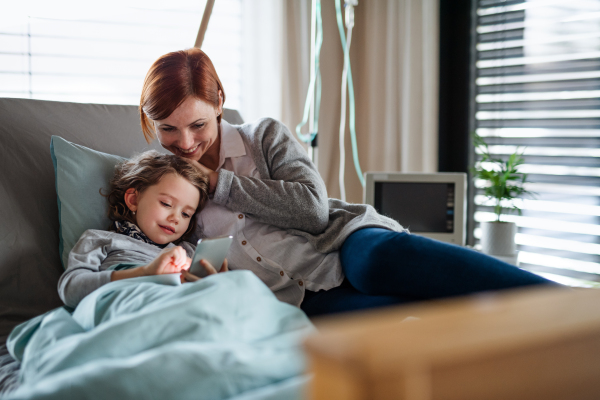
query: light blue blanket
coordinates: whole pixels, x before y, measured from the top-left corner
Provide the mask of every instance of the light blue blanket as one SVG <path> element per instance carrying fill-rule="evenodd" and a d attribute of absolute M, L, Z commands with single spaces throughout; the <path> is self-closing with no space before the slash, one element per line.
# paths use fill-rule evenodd
<path fill-rule="evenodd" d="M 9 395 L 8 399 L 226 399 L 300 399 L 307 379 L 300 341 L 315 329 L 302 311 L 295 307 L 278 301 L 267 287 L 249 271 L 233 271 L 211 276 L 194 283 L 180 284 L 178 274 L 129 279 L 108 283 L 83 299 L 72 315 L 61 307 L 20 325 L 12 332 L 7 343 L 12 356 L 22 361 L 19 389 Z"/>

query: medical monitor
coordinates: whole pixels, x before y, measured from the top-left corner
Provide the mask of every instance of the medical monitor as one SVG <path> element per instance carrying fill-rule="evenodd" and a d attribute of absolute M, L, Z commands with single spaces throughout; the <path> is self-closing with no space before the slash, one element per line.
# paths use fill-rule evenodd
<path fill-rule="evenodd" d="M 466 173 L 416 173 L 366 172 L 365 179 L 364 202 L 373 206 L 380 214 L 393 218 L 412 233 L 438 240 L 464 246 L 466 235 Z"/>

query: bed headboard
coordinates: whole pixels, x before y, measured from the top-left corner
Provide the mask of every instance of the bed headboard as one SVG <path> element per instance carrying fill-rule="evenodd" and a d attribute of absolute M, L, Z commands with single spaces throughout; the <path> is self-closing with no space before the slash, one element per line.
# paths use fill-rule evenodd
<path fill-rule="evenodd" d="M 57 293 L 57 282 L 63 270 L 60 262 L 58 230 L 59 226 L 54 174 L 50 153 L 50 136 L 57 135 L 78 144 L 103 152 L 128 157 L 134 153 L 150 149 L 162 150 L 156 141 L 149 145 L 145 142 L 140 126 L 137 106 L 84 104 L 23 99 L 0 98 L 0 225 L 3 229 L 0 233 L 0 337 L 7 335 L 14 326 L 23 321 L 51 309 L 62 305 Z M 225 109 L 223 118 L 233 124 L 243 123 L 238 111 Z"/>

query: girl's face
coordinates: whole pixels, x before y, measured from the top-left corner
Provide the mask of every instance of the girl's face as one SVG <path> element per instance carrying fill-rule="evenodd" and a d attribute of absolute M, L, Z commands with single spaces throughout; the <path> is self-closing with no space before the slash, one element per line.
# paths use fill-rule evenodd
<path fill-rule="evenodd" d="M 219 140 L 217 116 L 222 113 L 222 100 L 217 108 L 202 100 L 190 96 L 164 120 L 153 120 L 158 139 L 163 147 L 178 156 L 196 161 L 200 161 L 205 154 L 218 157 L 219 153 Z"/>
<path fill-rule="evenodd" d="M 129 188 L 124 198 L 130 210 L 136 212 L 134 217 L 137 225 L 149 239 L 159 244 L 165 244 L 177 240 L 187 231 L 191 218 L 199 205 L 200 195 L 199 190 L 184 178 L 172 173 L 164 175 L 157 184 L 149 187 L 141 193 Z"/>

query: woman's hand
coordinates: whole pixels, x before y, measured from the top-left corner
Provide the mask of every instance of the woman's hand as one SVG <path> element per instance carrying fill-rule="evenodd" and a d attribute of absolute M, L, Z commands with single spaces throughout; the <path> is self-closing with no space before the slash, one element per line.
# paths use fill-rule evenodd
<path fill-rule="evenodd" d="M 187 256 L 186 251 L 180 246 L 176 246 L 168 249 L 164 249 L 151 263 L 143 267 L 144 271 L 146 275 L 154 275 L 178 273 L 190 268 L 191 261 Z"/>
<path fill-rule="evenodd" d="M 201 259 L 200 263 L 206 270 L 209 275 L 230 271 L 228 269 L 228 264 L 227 259 L 225 259 L 220 270 L 218 272 L 207 260 Z M 196 276 L 192 274 L 186 270 L 181 271 L 182 282 L 194 282 L 202 278 Z"/>
<path fill-rule="evenodd" d="M 188 162 L 193 165 L 196 169 L 208 176 L 209 180 L 209 194 L 213 194 L 216 189 L 218 178 L 218 172 L 215 171 L 207 167 L 201 163 L 197 161 L 183 158 Z"/>

